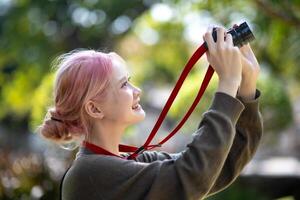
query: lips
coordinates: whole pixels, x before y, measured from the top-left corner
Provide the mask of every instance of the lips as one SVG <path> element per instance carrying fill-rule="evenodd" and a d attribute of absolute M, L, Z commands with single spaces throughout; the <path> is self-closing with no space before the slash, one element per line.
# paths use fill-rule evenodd
<path fill-rule="evenodd" d="M 135 109 L 139 107 L 139 99 L 137 102 L 136 101 L 134 105 L 133 103 L 132 109 Z"/>
<path fill-rule="evenodd" d="M 134 109 L 138 108 L 139 104 L 138 104 L 134 106 L 131 108 Z"/>
<path fill-rule="evenodd" d="M 139 101 L 135 104 L 134 105 L 133 107 L 132 105 L 132 109 L 137 109 L 139 106 Z"/>

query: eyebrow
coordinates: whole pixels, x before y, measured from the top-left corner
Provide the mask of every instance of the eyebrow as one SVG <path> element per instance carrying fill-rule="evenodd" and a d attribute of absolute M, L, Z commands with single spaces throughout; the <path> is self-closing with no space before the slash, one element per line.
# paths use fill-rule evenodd
<path fill-rule="evenodd" d="M 119 82 L 120 84 L 124 79 L 127 80 L 127 77 L 124 77 L 120 79 Z M 132 78 L 130 77 L 132 76 L 128 76 L 128 79 Z"/>

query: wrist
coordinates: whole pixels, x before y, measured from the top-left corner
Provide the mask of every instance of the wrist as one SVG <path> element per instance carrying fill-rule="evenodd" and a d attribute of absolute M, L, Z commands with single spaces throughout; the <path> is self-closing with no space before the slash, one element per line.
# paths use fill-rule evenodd
<path fill-rule="evenodd" d="M 236 80 L 231 79 L 233 80 L 220 80 L 219 82 L 217 91 L 220 92 L 225 93 L 233 97 L 236 97 L 237 92 L 239 87 L 240 82 L 237 78 Z"/>
<path fill-rule="evenodd" d="M 238 94 L 236 94 L 244 100 L 251 100 L 255 99 L 256 89 L 256 83 L 246 84 L 244 84 L 242 83 L 238 90 Z"/>

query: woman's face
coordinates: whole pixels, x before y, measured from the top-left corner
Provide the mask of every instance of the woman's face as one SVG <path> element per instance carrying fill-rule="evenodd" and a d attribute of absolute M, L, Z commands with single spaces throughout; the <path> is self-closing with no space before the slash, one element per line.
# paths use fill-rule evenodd
<path fill-rule="evenodd" d="M 111 82 L 104 108 L 103 107 L 104 113 L 104 117 L 109 120 L 128 125 L 136 123 L 142 121 L 145 117 L 145 113 L 140 104 L 139 103 L 140 99 L 141 91 L 140 89 L 129 82 L 130 77 L 124 60 L 116 56 L 113 56 L 113 69 L 111 78 Z"/>

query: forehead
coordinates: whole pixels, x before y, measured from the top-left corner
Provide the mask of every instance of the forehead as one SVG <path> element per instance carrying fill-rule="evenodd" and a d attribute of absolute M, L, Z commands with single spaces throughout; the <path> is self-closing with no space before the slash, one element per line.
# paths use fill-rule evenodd
<path fill-rule="evenodd" d="M 112 58 L 113 72 L 113 81 L 117 81 L 117 82 L 124 77 L 128 77 L 129 73 L 129 71 L 128 71 L 126 62 L 121 58 L 115 56 Z"/>

